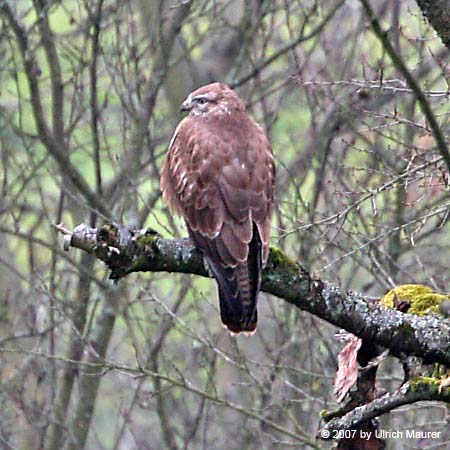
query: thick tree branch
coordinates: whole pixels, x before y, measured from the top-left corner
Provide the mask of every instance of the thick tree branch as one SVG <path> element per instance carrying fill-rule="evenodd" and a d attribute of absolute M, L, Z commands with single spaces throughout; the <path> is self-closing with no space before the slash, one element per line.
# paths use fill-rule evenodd
<path fill-rule="evenodd" d="M 359 294 L 352 292 L 343 293 L 333 284 L 316 279 L 297 263 L 289 258 L 277 249 L 271 248 L 268 264 L 263 274 L 262 290 L 285 300 L 293 305 L 352 333 L 359 337 L 388 348 L 395 356 L 412 355 L 422 357 L 427 363 L 438 362 L 450 367 L 450 323 L 447 319 L 435 316 L 417 316 L 388 309 L 367 300 Z M 66 235 L 66 249 L 71 246 L 90 252 L 106 263 L 111 270 L 111 278 L 120 278 L 133 272 L 152 271 L 177 272 L 208 276 L 201 256 L 186 239 L 163 239 L 150 230 L 132 231 L 107 224 L 99 229 L 93 229 L 81 224 L 72 233 L 59 226 L 60 231 Z"/>

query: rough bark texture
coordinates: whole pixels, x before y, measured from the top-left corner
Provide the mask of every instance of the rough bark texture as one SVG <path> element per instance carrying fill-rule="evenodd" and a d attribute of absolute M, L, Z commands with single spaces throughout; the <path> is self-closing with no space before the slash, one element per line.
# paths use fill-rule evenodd
<path fill-rule="evenodd" d="M 263 273 L 262 290 L 285 300 L 293 305 L 352 333 L 357 336 L 390 349 L 391 353 L 398 356 L 411 355 L 420 356 L 426 363 L 437 362 L 450 367 L 450 320 L 436 316 L 417 316 L 386 308 L 367 300 L 359 294 L 354 292 L 343 293 L 333 284 L 314 278 L 296 262 L 290 259 L 279 250 L 271 247 L 268 265 Z M 66 236 L 66 247 L 71 246 L 79 248 L 94 254 L 106 263 L 111 270 L 111 278 L 118 279 L 133 272 L 151 271 L 156 272 L 162 271 L 188 273 L 204 276 L 208 274 L 201 257 L 187 239 L 163 239 L 150 230 L 132 231 L 112 225 L 106 225 L 98 229 L 92 229 L 85 225 L 76 226 L 73 234 L 67 230 L 60 229 Z"/>
<path fill-rule="evenodd" d="M 428 20 L 442 40 L 445 46 L 450 49 L 450 2 L 447 0 L 417 0 L 417 3 L 423 14 Z"/>

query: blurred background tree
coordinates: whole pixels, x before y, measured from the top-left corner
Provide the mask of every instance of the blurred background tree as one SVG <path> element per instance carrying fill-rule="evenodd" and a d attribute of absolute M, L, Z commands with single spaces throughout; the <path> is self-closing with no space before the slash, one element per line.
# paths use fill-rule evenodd
<path fill-rule="evenodd" d="M 85 252 L 64 253 L 52 224 L 64 222 L 69 228 L 83 221 L 95 227 L 110 219 L 130 227 L 151 227 L 167 237 L 187 234 L 181 222 L 161 206 L 158 173 L 172 133 L 179 119 L 178 106 L 191 89 L 212 81 L 225 81 L 234 86 L 272 139 L 278 170 L 273 242 L 319 277 L 375 298 L 401 283 L 424 283 L 441 292 L 450 291 L 448 221 L 449 207 L 448 172 L 434 132 L 425 118 L 420 99 L 399 68 L 400 60 L 415 80 L 443 135 L 449 134 L 449 102 L 448 27 L 449 7 L 445 1 L 426 2 L 405 0 L 371 2 L 398 60 L 394 60 L 372 29 L 362 2 L 355 0 L 244 1 L 114 0 L 0 0 L 0 393 L 0 447 L 7 449 L 197 449 L 214 450 L 311 448 L 326 449 L 332 444 L 315 440 L 322 409 L 335 406 L 332 385 L 340 344 L 332 339 L 337 329 L 268 295 L 261 294 L 259 330 L 252 338 L 232 338 L 220 325 L 213 282 L 180 274 L 134 274 L 113 286 L 103 265 Z M 421 440 L 420 448 L 447 448 L 450 437 L 447 407 L 436 404 L 416 404 L 381 418 L 384 429 L 417 429 L 441 431 L 439 439 Z M 399 385 L 402 376 L 398 362 L 388 358 L 382 365 L 384 389 Z M 398 439 L 389 443 L 391 449 L 408 449 L 420 443 Z M 436 31 L 422 18 L 421 6 Z"/>

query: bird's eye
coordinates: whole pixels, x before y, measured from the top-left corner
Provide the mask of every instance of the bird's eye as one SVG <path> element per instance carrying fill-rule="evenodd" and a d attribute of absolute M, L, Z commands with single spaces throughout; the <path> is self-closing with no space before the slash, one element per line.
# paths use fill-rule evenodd
<path fill-rule="evenodd" d="M 202 105 L 207 103 L 207 100 L 205 98 L 201 97 L 196 99 L 197 103 Z"/>

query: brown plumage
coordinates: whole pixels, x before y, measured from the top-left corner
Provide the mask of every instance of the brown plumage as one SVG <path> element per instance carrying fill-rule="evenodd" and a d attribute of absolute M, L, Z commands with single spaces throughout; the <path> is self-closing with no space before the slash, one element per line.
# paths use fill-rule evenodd
<path fill-rule="evenodd" d="M 191 93 L 182 106 L 182 110 L 189 111 L 189 115 L 180 122 L 173 135 L 162 171 L 161 186 L 164 202 L 185 219 L 191 240 L 204 257 L 217 281 L 222 322 L 232 333 L 251 332 L 256 329 L 257 318 L 256 305 L 261 282 L 261 271 L 267 260 L 271 218 L 273 209 L 273 195 L 275 168 L 270 144 L 262 128 L 246 113 L 244 105 L 235 92 L 225 84 L 213 83 L 202 87 Z"/>

